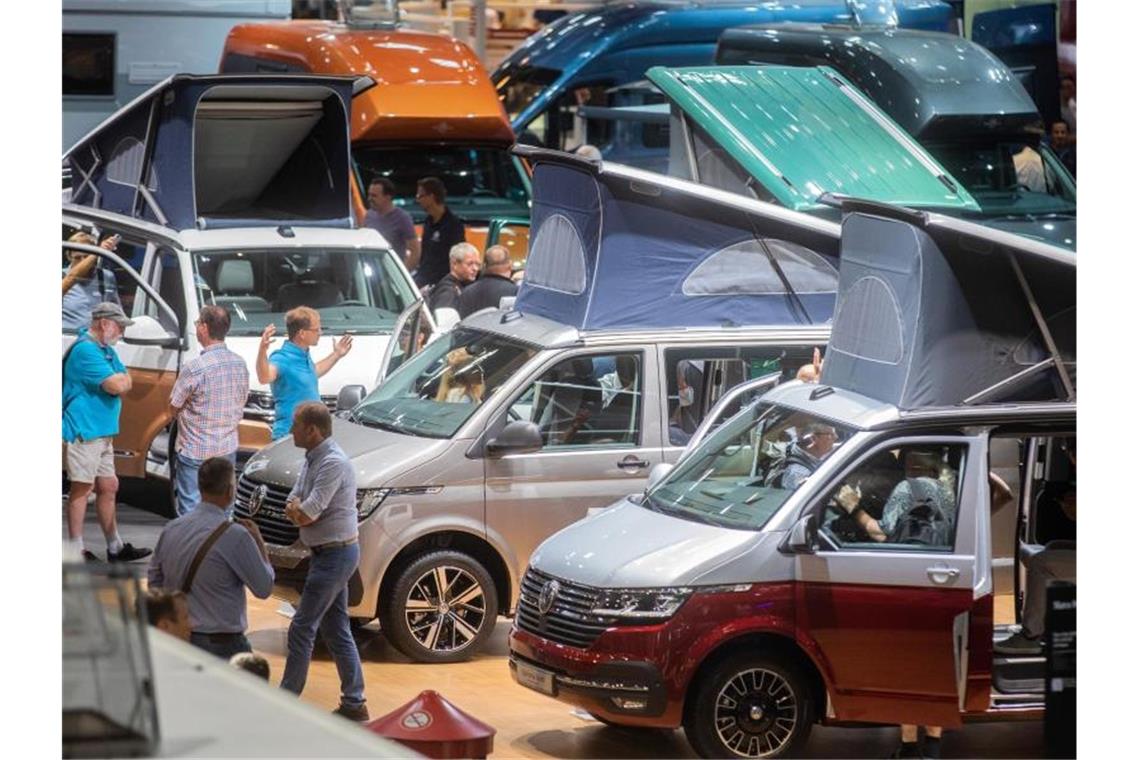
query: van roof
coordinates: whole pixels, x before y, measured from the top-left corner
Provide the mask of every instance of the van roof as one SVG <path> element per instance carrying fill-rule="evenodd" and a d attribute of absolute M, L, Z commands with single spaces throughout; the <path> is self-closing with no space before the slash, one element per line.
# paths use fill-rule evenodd
<path fill-rule="evenodd" d="M 801 211 L 817 207 L 822 192 L 840 193 L 918 208 L 981 211 L 969 192 L 951 179 L 947 171 L 870 100 L 829 67 L 763 66 L 719 66 L 673 69 L 658 67 L 649 70 L 648 78 L 662 90 L 666 97 L 785 206 Z"/>
<path fill-rule="evenodd" d="M 233 54 L 277 61 L 290 70 L 316 73 L 368 75 L 380 85 L 354 99 L 351 132 L 352 141 L 391 140 L 424 142 L 467 140 L 508 146 L 514 142 L 514 133 L 487 73 L 469 46 L 445 36 L 394 28 L 355 28 L 340 22 L 306 20 L 235 25 L 228 36 L 223 55 Z"/>

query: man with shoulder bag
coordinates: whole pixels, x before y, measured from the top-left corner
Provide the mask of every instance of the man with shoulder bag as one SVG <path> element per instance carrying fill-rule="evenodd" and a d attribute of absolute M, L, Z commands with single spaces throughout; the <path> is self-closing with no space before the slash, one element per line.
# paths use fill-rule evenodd
<path fill-rule="evenodd" d="M 266 599 L 272 590 L 274 575 L 262 537 L 255 523 L 247 519 L 231 522 L 225 517 L 235 495 L 234 465 L 225 456 L 204 460 L 198 471 L 198 486 L 202 500 L 192 511 L 167 523 L 159 538 L 148 572 L 148 582 L 151 588 L 178 588 L 188 597 L 192 644 L 227 660 L 236 653 L 252 651 L 247 637 L 246 587 L 258 598 Z"/>

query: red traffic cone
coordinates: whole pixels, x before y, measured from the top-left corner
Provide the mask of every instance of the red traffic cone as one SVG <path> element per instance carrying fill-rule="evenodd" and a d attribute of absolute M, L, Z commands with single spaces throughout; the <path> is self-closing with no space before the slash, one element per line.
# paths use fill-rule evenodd
<path fill-rule="evenodd" d="M 458 758 L 485 758 L 492 752 L 495 729 L 460 710 L 432 689 L 420 693 L 416 698 L 393 711 L 366 724 L 368 729 L 382 736 L 400 743 L 428 757 L 443 760 Z"/>

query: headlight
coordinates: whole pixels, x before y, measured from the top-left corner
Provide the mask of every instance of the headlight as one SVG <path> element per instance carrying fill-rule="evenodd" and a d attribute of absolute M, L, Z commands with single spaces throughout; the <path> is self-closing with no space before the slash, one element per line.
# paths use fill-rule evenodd
<path fill-rule="evenodd" d="M 672 617 L 693 592 L 690 588 L 679 587 L 677 588 L 642 589 L 615 589 L 605 590 L 600 593 L 591 614 L 599 616 L 612 617 L 640 622 L 664 621 Z"/>
<path fill-rule="evenodd" d="M 357 496 L 358 520 L 363 520 L 370 516 L 390 495 L 428 495 L 442 492 L 443 486 L 428 486 L 421 486 L 386 488 L 358 489 Z"/>

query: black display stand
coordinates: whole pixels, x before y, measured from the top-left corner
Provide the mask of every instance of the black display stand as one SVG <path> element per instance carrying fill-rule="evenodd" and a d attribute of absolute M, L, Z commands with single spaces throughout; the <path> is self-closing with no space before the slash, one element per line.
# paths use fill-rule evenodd
<path fill-rule="evenodd" d="M 1060 581 L 1049 584 L 1046 594 L 1047 604 L 1045 632 L 1046 678 L 1045 719 L 1044 723 L 1045 739 L 1048 758 L 1076 758 L 1076 711 L 1077 639 L 1076 585 Z"/>

